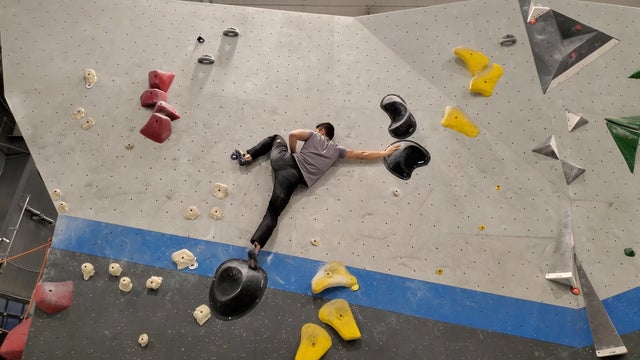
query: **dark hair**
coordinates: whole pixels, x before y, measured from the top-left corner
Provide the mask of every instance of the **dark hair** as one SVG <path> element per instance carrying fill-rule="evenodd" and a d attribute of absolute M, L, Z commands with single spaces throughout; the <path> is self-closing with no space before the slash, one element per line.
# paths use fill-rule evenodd
<path fill-rule="evenodd" d="M 316 126 L 316 129 L 324 129 L 326 135 L 329 140 L 332 140 L 334 136 L 334 131 L 335 133 L 334 127 L 331 123 L 327 122 L 323 122 L 325 123 L 321 123 Z"/>

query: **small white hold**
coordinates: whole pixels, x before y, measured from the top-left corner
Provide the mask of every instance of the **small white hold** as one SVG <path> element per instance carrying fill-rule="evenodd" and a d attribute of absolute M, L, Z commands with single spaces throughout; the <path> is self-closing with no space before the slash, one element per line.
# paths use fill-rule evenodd
<path fill-rule="evenodd" d="M 195 310 L 193 314 L 194 317 L 198 323 L 198 324 L 202 326 L 208 320 L 211 318 L 211 311 L 209 307 L 207 305 L 203 304 L 203 305 L 198 306 Z"/>
<path fill-rule="evenodd" d="M 172 262 L 173 260 L 176 264 L 178 269 L 181 270 L 187 267 L 197 264 L 195 256 L 189 250 L 185 249 L 180 250 L 175 252 L 171 255 Z"/>
<path fill-rule="evenodd" d="M 392 192 L 395 197 L 399 197 L 400 195 L 400 191 L 398 189 L 394 189 L 393 192 Z"/>
<path fill-rule="evenodd" d="M 219 199 L 223 199 L 227 197 L 229 192 L 228 186 L 224 184 L 219 183 L 215 183 L 217 184 L 214 184 L 213 191 L 212 190 L 214 197 L 215 197 Z"/>
<path fill-rule="evenodd" d="M 121 266 L 117 263 L 111 263 L 109 266 L 109 274 L 116 277 L 120 276 L 123 270 Z"/>
<path fill-rule="evenodd" d="M 59 202 L 57 207 L 58 209 L 61 213 L 65 213 L 69 211 L 68 206 L 65 201 L 60 201 L 62 202 Z"/>
<path fill-rule="evenodd" d="M 130 150 L 132 150 L 134 148 L 134 144 L 130 143 L 128 143 L 125 145 L 125 149 Z"/>
<path fill-rule="evenodd" d="M 93 265 L 90 263 L 83 263 L 81 266 L 81 270 L 83 275 L 83 279 L 85 280 L 89 280 L 95 273 L 95 269 Z"/>
<path fill-rule="evenodd" d="M 52 200 L 57 201 L 61 199 L 62 194 L 60 189 L 54 189 L 51 194 L 51 196 Z"/>
<path fill-rule="evenodd" d="M 73 118 L 77 120 L 83 118 L 85 115 L 85 109 L 81 107 L 78 107 L 73 113 Z"/>
<path fill-rule="evenodd" d="M 119 289 L 124 292 L 128 292 L 132 290 L 133 286 L 133 284 L 130 278 L 128 277 L 122 277 L 119 282 Z"/>
<path fill-rule="evenodd" d="M 184 214 L 184 218 L 188 220 L 193 220 L 198 218 L 200 214 L 199 209 L 195 206 L 189 206 L 185 212 Z"/>
<path fill-rule="evenodd" d="M 97 81 L 97 75 L 94 69 L 85 69 L 84 72 L 84 76 L 85 84 L 86 88 L 92 88 Z"/>
<path fill-rule="evenodd" d="M 157 290 L 160 287 L 162 283 L 163 278 L 161 277 L 155 276 L 151 276 L 146 282 L 146 287 L 149 289 Z"/>
<path fill-rule="evenodd" d="M 138 336 L 138 342 L 141 347 L 145 347 L 148 345 L 149 341 L 149 336 L 145 333 L 142 334 Z"/>
<path fill-rule="evenodd" d="M 218 220 L 222 219 L 224 215 L 222 210 L 218 207 L 213 207 L 209 214 L 211 218 L 215 219 L 213 220 Z"/>
<path fill-rule="evenodd" d="M 95 121 L 90 117 L 88 117 L 83 123 L 81 126 L 82 129 L 87 130 L 94 126 L 95 125 Z"/>
<path fill-rule="evenodd" d="M 313 246 L 319 246 L 319 242 L 318 240 L 314 238 L 315 239 L 311 239 L 311 241 L 310 241 Z"/>

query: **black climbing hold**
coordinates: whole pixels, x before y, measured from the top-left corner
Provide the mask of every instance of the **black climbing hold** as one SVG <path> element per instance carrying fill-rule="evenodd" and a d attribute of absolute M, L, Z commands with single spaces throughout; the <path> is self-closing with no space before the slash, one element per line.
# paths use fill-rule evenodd
<path fill-rule="evenodd" d="M 631 248 L 625 248 L 624 251 L 625 255 L 630 257 L 634 257 L 636 255 L 635 251 Z"/>
<path fill-rule="evenodd" d="M 205 40 L 202 36 L 198 36 L 197 38 L 197 42 L 200 43 L 204 43 L 205 41 Z"/>
<path fill-rule="evenodd" d="M 400 140 L 402 141 L 397 141 L 392 144 L 400 144 L 400 148 L 391 155 L 384 157 L 383 161 L 386 168 L 394 175 L 404 180 L 410 179 L 412 173 L 416 168 L 428 165 L 431 158 L 429 153 L 422 145 L 410 140 Z"/>
<path fill-rule="evenodd" d="M 247 260 L 237 259 L 229 259 L 220 264 L 215 273 L 209 291 L 209 299 L 211 308 L 216 316 L 223 320 L 232 320 L 241 317 L 249 312 L 258 304 L 265 292 L 268 280 L 266 272 L 261 268 L 254 270 L 249 268 Z"/>
<path fill-rule="evenodd" d="M 500 45 L 505 46 L 509 46 L 515 44 L 517 40 L 515 36 L 511 34 L 507 34 L 503 36 L 501 42 L 500 40 Z"/>
<path fill-rule="evenodd" d="M 238 30 L 232 27 L 228 27 L 223 31 L 223 35 L 229 37 L 238 37 L 240 34 Z"/>
<path fill-rule="evenodd" d="M 404 139 L 412 135 L 416 129 L 416 121 L 415 119 L 409 110 L 404 100 L 399 95 L 389 94 L 384 97 L 381 101 L 380 106 L 387 114 L 390 117 L 391 123 L 388 128 L 388 130 L 391 136 L 397 139 Z"/>
<path fill-rule="evenodd" d="M 203 64 L 207 64 L 207 65 L 216 63 L 212 56 L 206 54 L 199 57 L 198 62 L 198 63 Z"/>

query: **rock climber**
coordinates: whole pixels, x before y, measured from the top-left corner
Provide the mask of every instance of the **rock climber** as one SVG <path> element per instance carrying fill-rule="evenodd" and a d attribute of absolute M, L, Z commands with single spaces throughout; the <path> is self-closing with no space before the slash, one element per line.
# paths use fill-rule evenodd
<path fill-rule="evenodd" d="M 268 241 L 277 225 L 278 219 L 290 200 L 295 189 L 300 185 L 310 187 L 337 161 L 341 159 L 370 160 L 377 160 L 390 155 L 400 148 L 400 144 L 394 144 L 382 151 L 368 151 L 352 150 L 336 144 L 332 140 L 334 136 L 334 127 L 331 123 L 326 122 L 316 125 L 315 131 L 303 129 L 294 130 L 289 133 L 289 147 L 283 137 L 277 134 L 267 137 L 245 152 L 235 148 L 233 155 L 240 166 L 247 166 L 262 156 L 269 154 L 270 164 L 273 171 L 273 191 L 265 215 L 250 239 L 251 245 L 248 250 L 249 268 L 258 269 L 258 252 Z M 303 146 L 298 151 L 298 141 L 304 142 Z"/>

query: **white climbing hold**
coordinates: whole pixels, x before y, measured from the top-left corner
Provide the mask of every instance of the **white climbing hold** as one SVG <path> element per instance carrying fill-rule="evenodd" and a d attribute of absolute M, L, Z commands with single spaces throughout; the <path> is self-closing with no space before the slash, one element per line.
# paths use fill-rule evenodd
<path fill-rule="evenodd" d="M 218 207 L 213 207 L 209 214 L 211 218 L 215 219 L 213 220 L 218 220 L 222 219 L 224 215 L 222 210 Z"/>
<path fill-rule="evenodd" d="M 123 269 L 122 268 L 118 263 L 111 263 L 109 266 L 109 274 L 117 277 L 121 275 Z"/>
<path fill-rule="evenodd" d="M 527 22 L 531 22 L 533 21 L 550 10 L 550 9 L 551 8 L 542 6 L 536 5 L 531 4 L 529 10 L 528 16 L 527 18 Z"/>
<path fill-rule="evenodd" d="M 586 170 L 574 164 L 564 160 L 561 160 L 561 164 L 564 175 L 565 176 L 566 184 L 569 185 L 584 173 Z"/>
<path fill-rule="evenodd" d="M 149 341 L 149 336 L 145 333 L 142 334 L 138 336 L 138 342 L 141 347 L 145 347 L 148 345 Z"/>
<path fill-rule="evenodd" d="M 314 238 L 315 239 L 311 239 L 310 243 L 314 246 L 319 246 L 319 242 L 318 240 Z"/>
<path fill-rule="evenodd" d="M 223 199 L 227 197 L 229 192 L 228 186 L 224 184 L 219 183 L 215 183 L 217 184 L 214 184 L 213 191 L 212 191 L 214 196 L 219 199 Z"/>
<path fill-rule="evenodd" d="M 60 201 L 62 202 L 59 202 L 57 207 L 60 212 L 65 213 L 69 211 L 68 206 L 65 201 Z"/>
<path fill-rule="evenodd" d="M 394 189 L 393 192 L 392 192 L 395 197 L 399 197 L 400 195 L 400 191 L 398 189 Z"/>
<path fill-rule="evenodd" d="M 550 135 L 544 142 L 535 147 L 532 151 L 539 154 L 558 160 L 559 158 L 557 145 L 556 140 L 554 135 Z"/>
<path fill-rule="evenodd" d="M 128 143 L 125 145 L 125 149 L 130 150 L 132 150 L 134 148 L 134 144 L 130 143 Z"/>
<path fill-rule="evenodd" d="M 95 125 L 95 121 L 90 117 L 88 117 L 83 123 L 81 126 L 82 129 L 87 130 L 94 126 Z"/>
<path fill-rule="evenodd" d="M 161 277 L 155 276 L 151 276 L 146 282 L 146 287 L 149 289 L 157 290 L 160 287 L 162 283 L 163 278 Z"/>
<path fill-rule="evenodd" d="M 73 113 L 73 118 L 77 120 L 83 118 L 85 115 L 85 109 L 81 107 L 78 107 Z"/>
<path fill-rule="evenodd" d="M 588 124 L 588 120 L 585 119 L 582 115 L 571 112 L 567 110 L 565 112 L 566 114 L 568 130 L 570 132 L 579 128 L 587 124 Z"/>
<path fill-rule="evenodd" d="M 84 72 L 84 76 L 85 84 L 86 88 L 92 88 L 97 81 L 97 75 L 94 69 L 85 69 Z"/>
<path fill-rule="evenodd" d="M 186 210 L 184 214 L 184 218 L 188 220 L 193 220 L 198 218 L 200 214 L 199 209 L 195 206 L 189 206 Z"/>
<path fill-rule="evenodd" d="M 185 249 L 180 250 L 175 252 L 171 255 L 172 262 L 173 260 L 176 264 L 178 269 L 181 270 L 187 267 L 194 266 L 192 265 L 197 264 L 195 256 L 189 250 Z"/>
<path fill-rule="evenodd" d="M 89 280 L 95 273 L 95 269 L 93 265 L 90 263 L 83 263 L 81 266 L 81 270 L 83 275 L 83 279 L 85 280 Z"/>
<path fill-rule="evenodd" d="M 130 278 L 128 277 L 122 277 L 119 282 L 119 289 L 124 292 L 128 292 L 132 290 L 133 286 L 133 284 Z"/>
<path fill-rule="evenodd" d="M 202 326 L 206 321 L 210 319 L 211 315 L 211 311 L 209 307 L 207 305 L 203 304 L 199 306 L 198 306 L 193 313 L 194 318 L 195 318 L 198 323 L 198 324 Z"/>
<path fill-rule="evenodd" d="M 62 195 L 61 190 L 59 189 L 54 189 L 51 194 L 51 196 L 52 200 L 56 201 L 60 199 Z"/>

